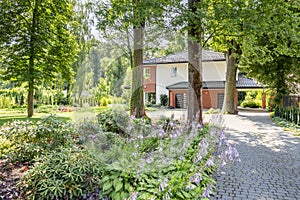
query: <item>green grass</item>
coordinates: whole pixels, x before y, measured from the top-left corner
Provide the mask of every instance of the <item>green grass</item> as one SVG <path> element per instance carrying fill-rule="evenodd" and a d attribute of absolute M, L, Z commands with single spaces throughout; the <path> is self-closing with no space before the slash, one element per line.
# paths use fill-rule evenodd
<path fill-rule="evenodd" d="M 27 118 L 27 114 L 25 113 L 5 112 L 7 113 L 1 113 L 0 116 L 0 126 L 7 122 L 12 121 L 18 120 L 25 121 L 27 120 L 32 121 L 37 121 L 51 114 L 43 113 L 35 113 L 33 117 L 29 118 Z M 72 120 L 72 118 L 71 113 L 66 114 L 64 113 L 58 113 L 57 115 L 59 119 L 66 122 Z"/>
<path fill-rule="evenodd" d="M 16 110 L 0 109 L 0 126 L 7 122 L 16 120 L 27 121 L 25 120 L 33 121 L 37 121 L 43 118 L 52 114 L 56 115 L 60 120 L 65 122 L 70 121 L 79 121 L 86 118 L 91 118 L 93 117 L 102 110 L 108 108 L 102 107 L 90 107 L 86 108 L 82 108 L 77 111 L 69 112 L 65 112 L 45 113 L 37 113 L 35 112 L 32 118 L 27 118 L 27 113 L 23 110 Z"/>

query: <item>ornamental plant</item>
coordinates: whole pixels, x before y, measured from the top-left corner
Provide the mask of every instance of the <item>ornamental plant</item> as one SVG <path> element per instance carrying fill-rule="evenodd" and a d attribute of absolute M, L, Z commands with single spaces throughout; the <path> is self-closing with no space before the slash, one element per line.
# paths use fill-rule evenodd
<path fill-rule="evenodd" d="M 5 156 L 12 162 L 27 162 L 33 161 L 34 157 L 39 156 L 44 154 L 48 151 L 50 151 L 62 146 L 68 146 L 74 143 L 77 136 L 74 128 L 71 124 L 62 122 L 52 115 L 51 115 L 41 120 L 36 122 L 26 121 L 15 121 L 4 124 L 0 129 L 0 136 L 7 140 L 9 144 L 9 150 L 7 150 Z"/>
<path fill-rule="evenodd" d="M 149 128 L 140 128 L 136 132 L 136 128 L 133 124 L 135 119 L 133 118 L 129 121 L 127 129 L 123 130 L 129 137 L 123 138 L 123 142 L 112 145 L 110 149 L 104 150 L 100 148 L 96 151 L 98 145 L 96 139 L 90 139 L 94 141 L 93 152 L 98 152 L 94 155 L 102 159 L 103 164 L 103 177 L 100 182 L 99 187 L 99 191 L 100 199 L 170 199 L 192 199 L 207 198 L 213 190 L 215 182 L 212 177 L 213 173 L 219 168 L 238 160 L 238 153 L 235 147 L 225 140 L 225 134 L 224 130 L 220 124 L 221 120 L 218 114 L 216 122 L 204 127 L 196 122 L 189 124 L 175 122 L 172 117 L 164 123 L 153 124 L 149 127 L 145 120 L 141 120 L 138 124 Z"/>
<path fill-rule="evenodd" d="M 91 153 L 83 149 L 75 147 L 61 147 L 56 150 L 48 152 L 44 155 L 35 159 L 34 166 L 26 172 L 25 176 L 22 179 L 20 185 L 24 196 L 28 199 L 82 199 L 91 196 L 96 191 L 102 176 L 102 171 L 101 162 L 94 157 Z"/>

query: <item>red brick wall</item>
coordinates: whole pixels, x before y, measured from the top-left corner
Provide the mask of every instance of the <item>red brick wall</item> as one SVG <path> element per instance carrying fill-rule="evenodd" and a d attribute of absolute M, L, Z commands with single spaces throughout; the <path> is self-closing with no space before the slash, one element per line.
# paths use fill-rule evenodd
<path fill-rule="evenodd" d="M 144 92 L 156 92 L 156 66 L 142 66 L 145 68 L 143 69 L 148 68 L 150 69 L 150 78 L 145 78 L 144 76 Z M 144 71 L 143 72 L 144 74 Z"/>

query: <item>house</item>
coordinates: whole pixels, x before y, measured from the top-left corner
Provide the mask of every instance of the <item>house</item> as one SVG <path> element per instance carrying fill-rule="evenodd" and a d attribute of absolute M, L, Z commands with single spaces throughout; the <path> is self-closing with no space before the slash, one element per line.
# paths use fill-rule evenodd
<path fill-rule="evenodd" d="M 159 104 L 160 102 L 160 95 L 165 94 L 169 97 L 169 106 L 175 108 L 187 108 L 188 99 L 188 51 L 153 59 L 145 60 L 143 64 L 144 76 L 144 94 L 146 103 Z M 223 103 L 226 77 L 226 63 L 225 54 L 206 50 L 202 50 L 202 74 L 203 80 L 202 97 L 203 107 L 204 109 L 215 108 L 221 108 Z M 257 85 L 254 80 L 237 75 L 236 79 L 237 91 L 240 89 L 253 89 L 262 88 L 262 86 Z M 236 94 L 236 102 L 237 100 L 237 92 Z"/>

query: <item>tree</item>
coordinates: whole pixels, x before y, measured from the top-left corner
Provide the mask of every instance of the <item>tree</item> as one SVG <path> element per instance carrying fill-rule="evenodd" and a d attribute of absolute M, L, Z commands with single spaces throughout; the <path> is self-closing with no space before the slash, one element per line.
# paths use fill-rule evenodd
<path fill-rule="evenodd" d="M 145 115 L 144 105 L 143 88 L 143 58 L 144 36 L 144 30 L 147 22 L 149 23 L 154 22 L 158 23 L 162 17 L 164 6 L 168 5 L 169 1 L 161 0 L 148 1 L 144 0 L 136 0 L 130 1 L 126 0 L 124 1 L 110 0 L 110 4 L 105 1 L 101 1 L 99 5 L 98 17 L 99 23 L 99 28 L 104 29 L 107 27 L 113 27 L 117 29 L 124 30 L 128 30 L 129 26 L 133 28 L 133 43 L 134 51 L 133 49 L 132 71 L 133 72 L 131 89 L 132 91 L 130 110 L 131 114 L 139 118 Z"/>
<path fill-rule="evenodd" d="M 205 29 L 209 39 L 208 43 L 210 47 L 217 51 L 224 52 L 226 57 L 226 74 L 225 89 L 224 100 L 222 110 L 223 113 L 235 114 L 237 113 L 236 106 L 236 83 L 237 71 L 239 62 L 239 58 L 241 54 L 241 48 L 242 42 L 244 35 L 247 35 L 249 30 L 245 21 L 246 18 L 253 16 L 253 11 L 251 8 L 253 2 L 249 1 L 239 0 L 235 1 L 223 0 L 217 0 L 215 1 L 209 1 L 207 2 L 209 10 L 206 19 L 206 24 Z"/>
<path fill-rule="evenodd" d="M 27 106 L 27 113 L 28 117 L 32 117 L 33 113 L 34 95 L 35 88 L 42 80 L 50 82 L 59 74 L 65 79 L 70 79 L 73 75 L 71 64 L 74 62 L 77 51 L 77 44 L 74 37 L 67 28 L 72 25 L 73 8 L 70 1 L 48 0 L 31 0 L 27 1 L 15 0 L 4 0 L 0 2 L 1 12 L 0 20 L 4 21 L 2 28 L 11 30 L 5 39 L 1 41 L 0 46 L 3 52 L 0 62 L 1 78 L 14 81 L 21 83 L 26 82 L 28 87 Z"/>
<path fill-rule="evenodd" d="M 249 19 L 249 25 L 259 30 L 254 32 L 246 37 L 243 44 L 243 54 L 241 60 L 243 66 L 242 70 L 248 73 L 249 76 L 254 77 L 259 81 L 263 83 L 275 91 L 275 104 L 280 105 L 283 97 L 296 89 L 293 85 L 300 85 L 300 29 L 299 24 L 300 20 L 299 11 L 299 1 L 292 1 L 280 0 L 271 2 L 264 1 L 255 8 L 256 13 L 263 13 L 264 18 L 263 22 L 256 17 Z"/>
<path fill-rule="evenodd" d="M 188 99 L 188 120 L 191 121 L 195 119 L 201 123 L 202 123 L 202 97 L 201 93 L 202 85 L 202 74 L 201 76 L 202 68 L 202 38 L 203 36 L 201 15 L 199 15 L 199 11 L 201 14 L 201 6 L 202 0 L 189 0 L 188 3 L 189 14 L 188 23 L 188 79 L 189 85 L 188 94 L 189 92 Z"/>

